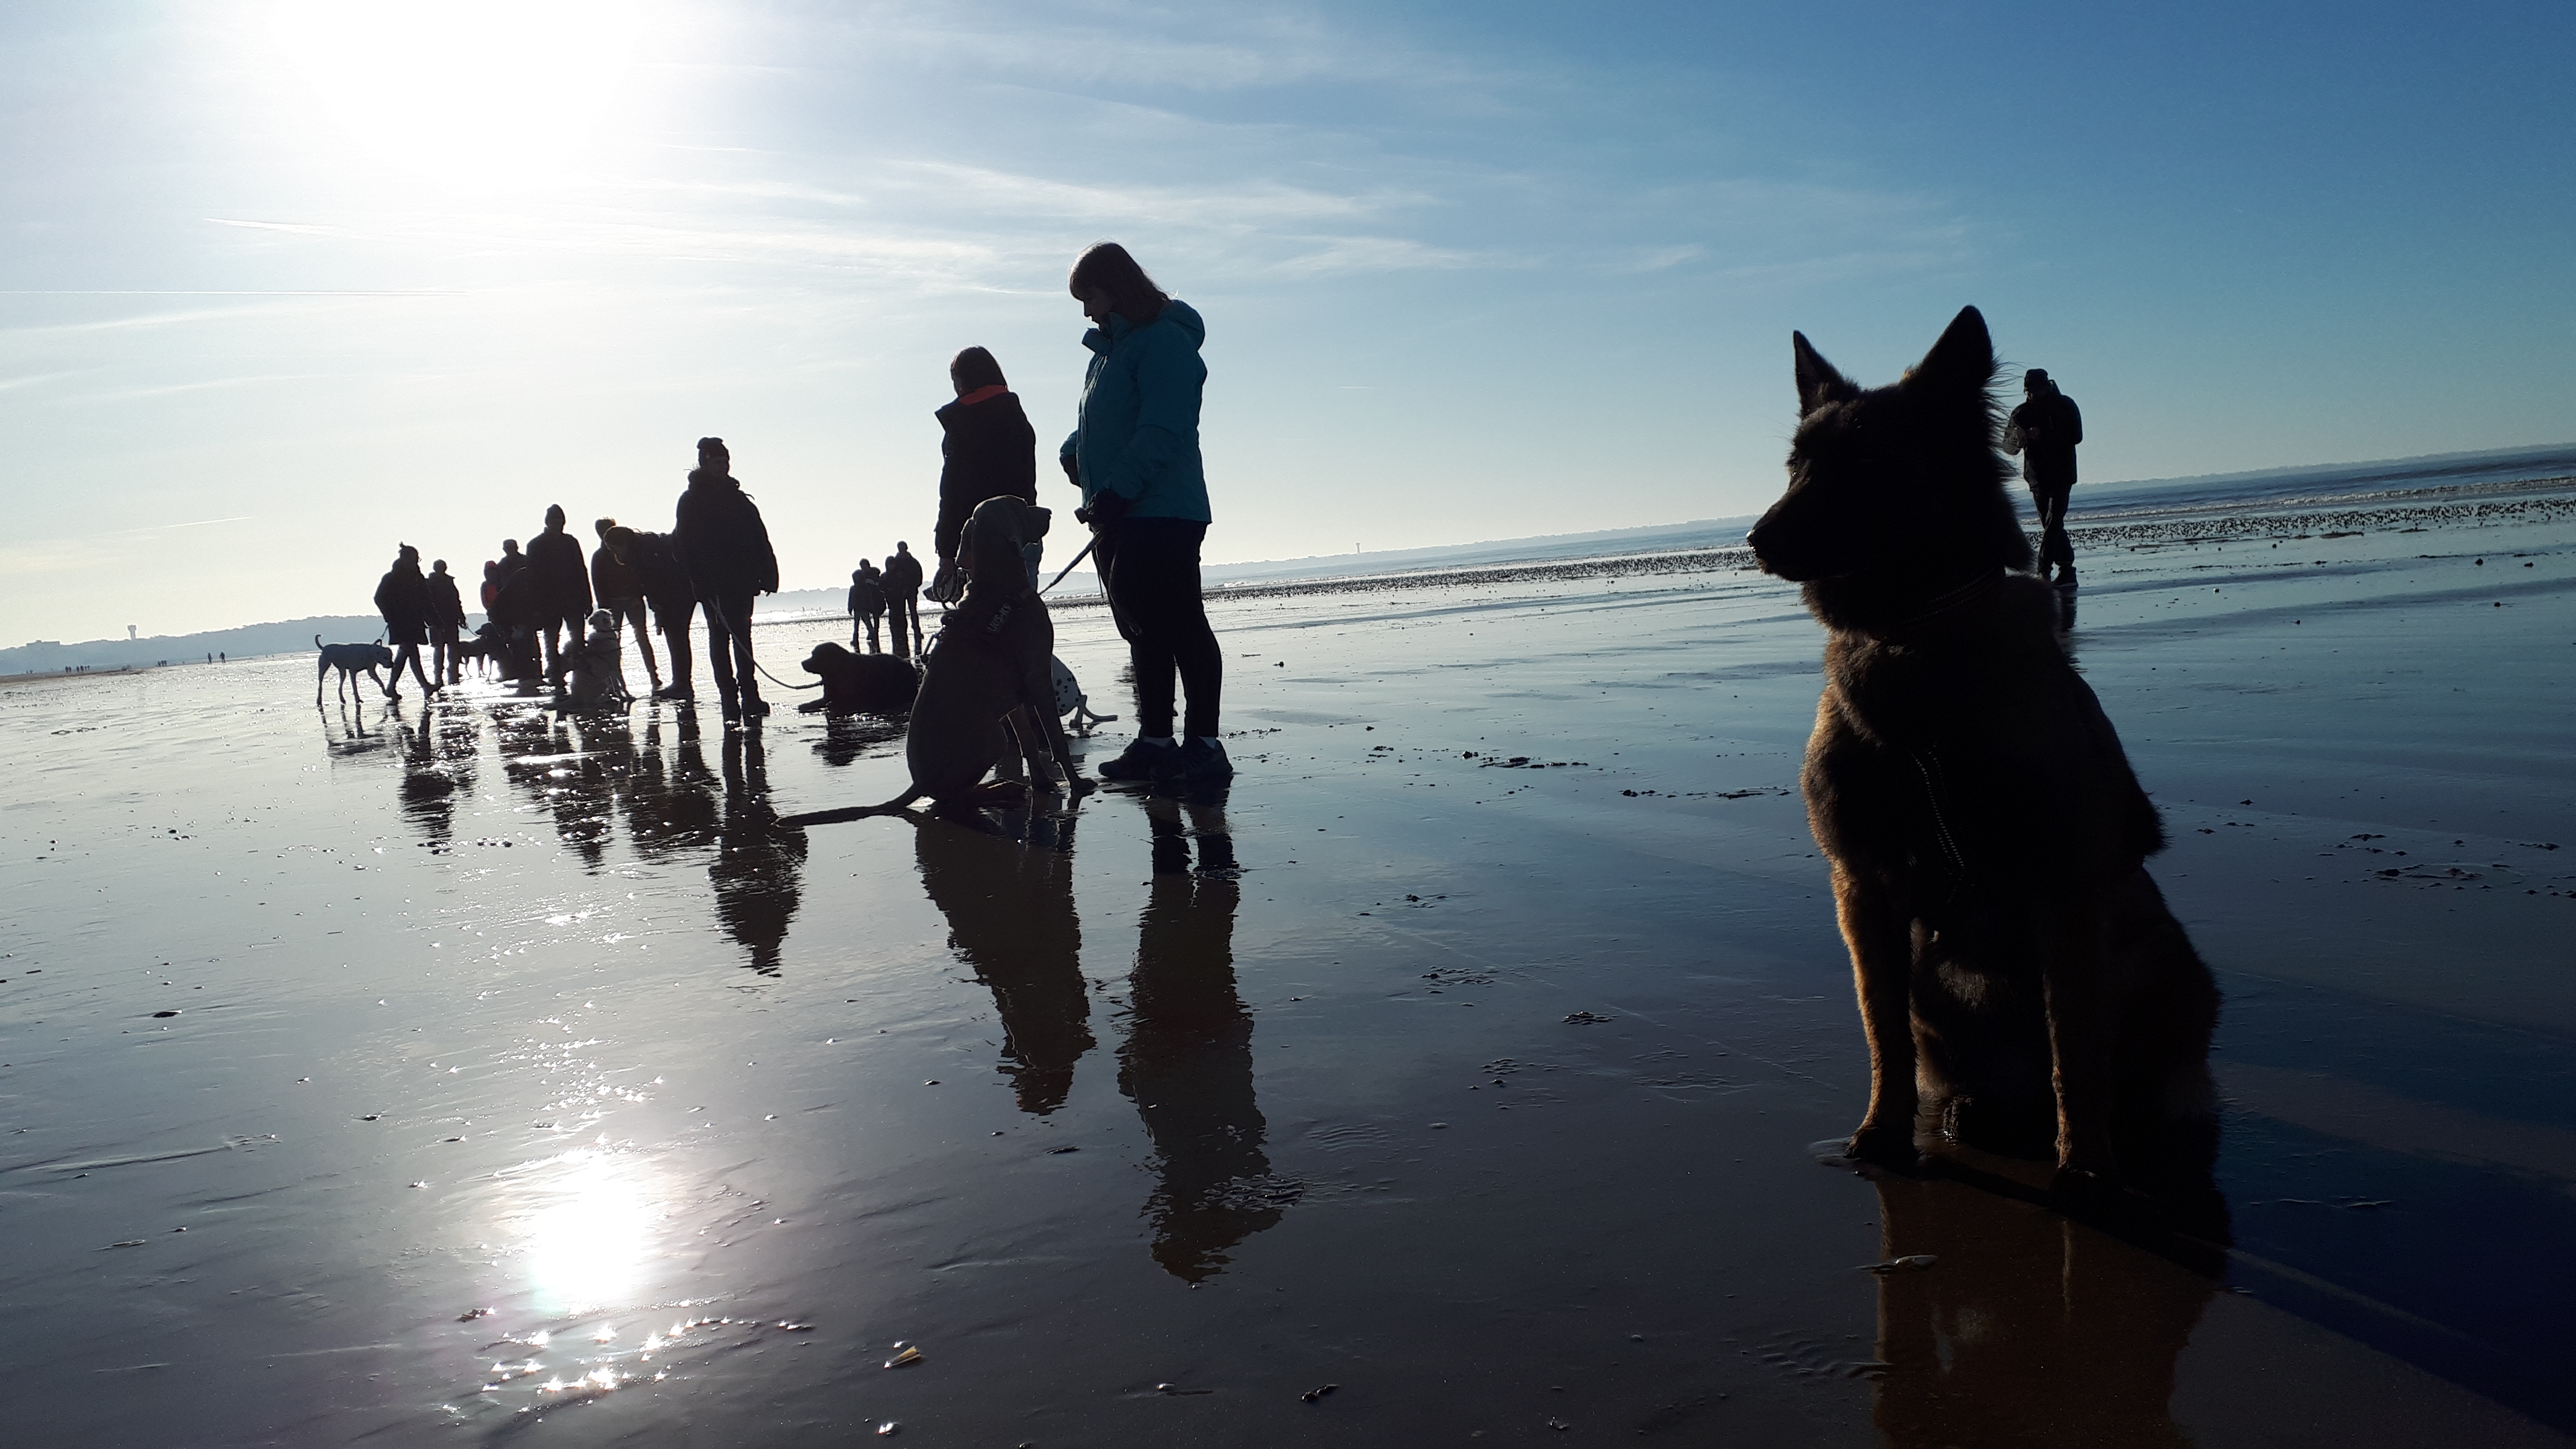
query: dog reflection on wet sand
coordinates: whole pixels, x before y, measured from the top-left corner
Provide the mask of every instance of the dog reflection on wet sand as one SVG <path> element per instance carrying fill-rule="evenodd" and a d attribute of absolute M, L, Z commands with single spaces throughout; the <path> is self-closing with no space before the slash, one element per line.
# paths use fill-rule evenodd
<path fill-rule="evenodd" d="M 2165 844 L 2159 816 L 2132 773 L 2114 729 L 2066 654 L 2054 590 L 2028 573 L 2030 550 L 2004 488 L 1991 387 L 1998 367 L 1982 316 L 1967 308 L 1899 384 L 1863 392 L 1797 337 L 1793 340 L 1800 411 L 1787 491 L 1748 536 L 1763 571 L 1801 583 L 1805 604 L 1828 631 L 1824 689 L 1801 778 L 1813 833 L 1830 863 L 1838 917 L 1853 963 L 1872 1069 L 1870 1103 L 1849 1155 L 1902 1169 L 1915 1165 L 1921 1108 L 1950 1140 L 2009 1154 L 2055 1153 L 2057 1202 L 2123 1216 L 2141 1205 L 2120 1189 L 2143 1188 L 2184 1213 L 2187 1231 L 2223 1238 L 2223 1209 L 2206 1185 L 2217 1142 L 2216 1093 L 2205 1062 L 2220 1003 L 2216 986 L 2142 865 Z"/>
<path fill-rule="evenodd" d="M 1074 818 L 1010 811 L 999 828 L 976 812 L 947 811 L 936 817 L 917 817 L 916 856 L 925 891 L 949 923 L 949 946 L 960 964 L 992 992 L 1003 1032 L 1000 1072 L 1011 1082 L 1020 1112 L 1047 1116 L 1063 1105 L 1071 1090 L 1075 1065 L 1096 1043 L 1089 1026 L 1089 987 L 1080 970 L 1081 925 L 1073 894 L 1071 848 Z"/>
<path fill-rule="evenodd" d="M 2191 1442 L 2170 1417 L 2177 1361 L 2216 1288 L 2214 1280 L 2038 1208 L 1938 1180 L 1878 1179 L 1885 1264 L 1929 1255 L 1929 1267 L 1889 1266 L 1879 1271 L 1874 1420 L 1887 1443 L 1899 1449 L 1936 1449 L 1956 1445 L 2081 1445 L 2109 1449 L 2183 1449 Z"/>

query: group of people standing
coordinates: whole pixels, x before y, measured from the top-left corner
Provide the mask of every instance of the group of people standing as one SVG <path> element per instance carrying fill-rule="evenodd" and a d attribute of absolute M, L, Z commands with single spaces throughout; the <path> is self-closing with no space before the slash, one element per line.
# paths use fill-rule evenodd
<path fill-rule="evenodd" d="M 1060 470 L 1077 490 L 1107 602 L 1134 665 L 1140 737 L 1098 771 L 1106 779 L 1188 783 L 1224 780 L 1233 773 L 1218 735 L 1221 654 L 1201 600 L 1200 549 L 1212 518 L 1197 430 L 1204 383 L 1204 322 L 1189 305 L 1167 296 L 1121 245 L 1100 242 L 1076 260 L 1067 287 L 1091 323 L 1077 425 L 1057 451 Z M 563 682 L 589 644 L 614 643 L 630 624 L 658 699 L 693 700 L 690 623 L 705 611 L 714 678 L 727 723 L 767 715 L 749 635 L 755 596 L 778 589 L 778 565 L 760 510 L 732 476 L 725 442 L 705 437 L 669 534 L 642 532 L 602 517 L 587 565 L 560 505 L 549 508 L 544 532 L 485 565 L 482 601 L 490 619 L 476 647 L 499 655 L 507 678 Z M 969 346 L 949 363 L 953 399 L 935 412 L 944 434 L 932 601 L 955 602 L 964 588 L 963 527 L 977 503 L 1006 493 L 1037 504 L 1036 432 L 990 351 Z M 462 601 L 442 559 L 424 576 L 408 543 L 375 596 L 396 652 L 396 685 L 406 664 L 429 694 L 461 679 Z M 876 652 L 880 618 L 898 657 L 921 651 L 922 563 L 902 541 L 881 566 L 864 562 L 852 577 L 853 642 Z M 666 686 L 644 628 L 647 608 L 671 658 Z M 1022 559 L 1035 586 L 1042 546 L 1031 542 Z M 427 674 L 418 655 L 422 646 L 434 651 Z"/>

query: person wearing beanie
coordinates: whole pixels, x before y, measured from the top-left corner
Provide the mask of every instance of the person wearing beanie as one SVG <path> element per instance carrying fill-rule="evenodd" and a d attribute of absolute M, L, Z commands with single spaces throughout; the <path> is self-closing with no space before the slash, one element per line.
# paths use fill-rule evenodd
<path fill-rule="evenodd" d="M 2055 567 L 2055 584 L 2069 591 L 2077 583 L 2072 548 L 2064 523 L 2069 497 L 2076 480 L 2076 448 L 2083 440 L 2082 418 L 2075 402 L 2061 391 L 2045 370 L 2033 368 L 2024 373 L 2025 402 L 2012 411 L 2001 443 L 2006 453 L 2023 455 L 2023 471 L 2043 530 L 2037 571 L 2046 579 Z"/>
<path fill-rule="evenodd" d="M 732 725 L 768 715 L 770 706 L 760 696 L 751 632 L 754 596 L 778 589 L 778 563 L 758 507 L 730 472 L 730 451 L 720 437 L 699 440 L 699 466 L 688 475 L 688 487 L 678 501 L 672 539 L 700 605 L 707 609 L 710 656 L 726 723 Z"/>
<path fill-rule="evenodd" d="M 573 643 L 580 644 L 584 621 L 593 608 L 592 592 L 579 541 L 566 531 L 566 513 L 558 503 L 546 510 L 544 531 L 527 544 L 528 569 L 532 577 L 536 622 L 542 630 L 547 670 L 551 672 L 558 661 L 561 635 L 568 630 Z"/>

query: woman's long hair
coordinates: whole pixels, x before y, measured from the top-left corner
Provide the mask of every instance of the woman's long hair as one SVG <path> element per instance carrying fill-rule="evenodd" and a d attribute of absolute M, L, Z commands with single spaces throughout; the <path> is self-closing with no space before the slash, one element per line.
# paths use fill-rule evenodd
<path fill-rule="evenodd" d="M 1119 243 L 1104 241 L 1093 244 L 1077 259 L 1069 279 L 1069 290 L 1078 300 L 1095 291 L 1104 292 L 1111 298 L 1113 310 L 1137 327 L 1155 322 L 1170 299 Z"/>
<path fill-rule="evenodd" d="M 949 371 L 961 390 L 970 392 L 987 386 L 1008 386 L 998 362 L 988 350 L 981 346 L 969 346 L 959 351 L 952 360 Z"/>

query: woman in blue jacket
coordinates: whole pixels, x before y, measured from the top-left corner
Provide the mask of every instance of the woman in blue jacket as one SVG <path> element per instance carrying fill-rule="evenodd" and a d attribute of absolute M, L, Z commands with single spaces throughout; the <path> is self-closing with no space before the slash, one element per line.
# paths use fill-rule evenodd
<path fill-rule="evenodd" d="M 1110 780 L 1149 780 L 1172 786 L 1223 782 L 1234 773 L 1218 737 L 1221 654 L 1202 604 L 1199 553 L 1211 516 L 1197 435 L 1206 368 L 1199 355 L 1205 326 L 1195 310 L 1163 293 L 1121 245 L 1104 241 L 1083 252 L 1072 271 L 1068 287 L 1094 325 L 1082 340 L 1091 353 L 1075 432 L 1064 443 L 1059 461 L 1084 498 L 1082 514 L 1095 532 L 1095 556 L 1114 621 L 1132 650 L 1140 737 L 1098 773 Z M 1183 738 L 1174 739 L 1175 675 L 1186 699 Z"/>

